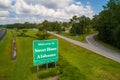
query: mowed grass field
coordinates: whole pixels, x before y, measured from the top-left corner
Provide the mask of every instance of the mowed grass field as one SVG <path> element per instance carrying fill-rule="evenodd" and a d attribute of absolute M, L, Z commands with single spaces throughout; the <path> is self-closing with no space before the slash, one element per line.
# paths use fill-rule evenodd
<path fill-rule="evenodd" d="M 81 47 L 75 45 L 66 41 L 63 41 L 65 40 L 59 38 L 60 49 L 59 51 L 62 56 L 71 64 L 78 68 L 79 68 L 80 72 L 84 75 L 86 76 L 87 80 L 120 80 L 120 63 L 113 61 L 97 54 L 93 52 L 87 50 Z"/>
<path fill-rule="evenodd" d="M 36 67 L 33 66 L 33 49 L 32 51 L 33 40 L 37 39 L 34 37 L 36 37 L 35 35 L 37 31 L 33 30 L 30 30 L 26 33 L 27 37 L 18 36 L 16 37 L 17 49 L 17 59 L 14 61 L 13 62 L 11 58 L 12 50 L 12 35 L 11 30 L 8 30 L 7 34 L 4 38 L 0 43 L 0 80 L 38 80 L 41 78 L 37 78 L 36 73 Z M 120 63 L 118 63 L 116 62 L 101 56 L 96 54 L 81 47 L 77 46 L 62 39 L 58 38 L 54 36 L 49 37 L 52 38 L 59 39 L 59 54 L 64 58 L 73 66 L 77 67 L 83 75 L 85 75 L 86 78 L 84 79 L 89 80 L 120 80 Z M 66 76 L 65 74 L 64 76 Z M 43 80 L 42 78 L 41 80 Z"/>
<path fill-rule="evenodd" d="M 36 75 L 36 69 L 33 65 L 33 56 L 32 58 L 33 54 L 32 47 L 32 42 L 34 39 L 35 38 L 25 37 L 16 37 L 17 51 L 17 59 L 14 61 L 13 62 L 11 58 L 12 54 L 12 35 L 11 30 L 8 30 L 7 34 L 4 38 L 0 43 L 0 80 L 39 80 Z M 29 30 L 28 33 L 29 35 L 29 31 L 31 33 Z"/>
<path fill-rule="evenodd" d="M 86 39 L 86 35 L 87 36 L 91 34 L 97 33 L 97 31 L 92 31 L 92 32 L 80 35 L 79 35 L 74 36 L 70 35 L 70 33 L 59 34 L 69 38 L 82 42 L 87 43 Z"/>

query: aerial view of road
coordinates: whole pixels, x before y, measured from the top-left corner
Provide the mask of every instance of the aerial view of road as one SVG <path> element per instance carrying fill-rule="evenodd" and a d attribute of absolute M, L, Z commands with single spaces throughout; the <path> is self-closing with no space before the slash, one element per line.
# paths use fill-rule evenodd
<path fill-rule="evenodd" d="M 120 80 L 120 0 L 0 0 L 0 80 Z"/>
<path fill-rule="evenodd" d="M 66 40 L 79 46 L 81 46 L 87 49 L 99 54 L 106 57 L 116 61 L 119 62 L 120 62 L 120 53 L 105 47 L 101 45 L 93 39 L 93 36 L 96 34 L 93 34 L 89 36 L 87 36 L 87 39 L 86 37 L 88 44 L 87 43 L 83 43 L 69 38 L 62 36 L 61 35 L 50 32 L 49 33 L 61 38 Z"/>

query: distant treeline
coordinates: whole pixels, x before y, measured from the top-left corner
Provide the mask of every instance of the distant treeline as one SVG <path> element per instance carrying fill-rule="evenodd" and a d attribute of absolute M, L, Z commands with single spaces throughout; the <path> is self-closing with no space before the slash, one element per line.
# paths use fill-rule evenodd
<path fill-rule="evenodd" d="M 28 28 L 26 29 L 31 28 L 36 28 L 36 26 L 37 28 L 36 23 L 32 23 L 26 22 L 24 23 L 18 23 L 10 24 L 0 25 L 0 27 L 5 28 L 11 29 L 14 28 L 23 29 Z"/>

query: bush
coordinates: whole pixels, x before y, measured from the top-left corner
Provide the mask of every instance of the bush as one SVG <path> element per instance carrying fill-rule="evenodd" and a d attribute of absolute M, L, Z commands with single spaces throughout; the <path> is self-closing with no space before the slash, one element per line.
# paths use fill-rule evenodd
<path fill-rule="evenodd" d="M 48 72 L 49 71 L 44 70 L 39 72 L 39 77 L 41 78 L 45 78 L 49 77 Z"/>
<path fill-rule="evenodd" d="M 47 70 L 40 71 L 39 73 L 39 77 L 42 78 L 47 78 L 53 76 L 55 76 L 59 74 L 59 70 L 56 68 L 49 68 L 47 72 Z"/>
<path fill-rule="evenodd" d="M 56 68 L 50 68 L 49 71 L 49 76 L 54 76 L 59 74 L 59 70 Z"/>
<path fill-rule="evenodd" d="M 43 40 L 44 39 L 48 39 L 50 35 L 51 34 L 47 33 L 38 32 L 36 35 L 38 38 L 39 39 Z"/>
<path fill-rule="evenodd" d="M 59 80 L 86 80 L 86 77 L 82 74 L 81 73 L 79 69 L 73 66 L 70 65 L 68 66 L 64 69 L 62 74 L 60 76 Z"/>
<path fill-rule="evenodd" d="M 62 56 L 59 56 L 59 60 L 57 64 L 57 65 L 60 69 L 60 73 L 62 73 L 65 67 L 69 66 L 70 65 L 68 61 L 67 63 L 67 59 L 66 61 Z"/>
<path fill-rule="evenodd" d="M 40 78 L 46 78 L 54 76 L 59 75 L 59 80 L 87 80 L 85 75 L 82 74 L 78 68 L 71 65 L 70 64 L 70 63 L 61 56 L 59 56 L 59 60 L 57 64 L 57 67 L 55 68 L 49 68 L 48 71 L 44 70 L 45 71 L 40 71 L 40 75 L 39 73 Z M 55 64 L 54 63 L 52 64 L 51 62 L 51 66 Z"/>
<path fill-rule="evenodd" d="M 60 77 L 59 75 L 59 80 L 86 80 L 86 79 L 85 75 L 82 74 L 78 68 L 71 65 L 70 64 L 66 59 L 61 56 L 59 56 L 58 66 L 57 64 L 58 68 L 59 72 L 60 70 L 60 75 L 59 73 Z"/>

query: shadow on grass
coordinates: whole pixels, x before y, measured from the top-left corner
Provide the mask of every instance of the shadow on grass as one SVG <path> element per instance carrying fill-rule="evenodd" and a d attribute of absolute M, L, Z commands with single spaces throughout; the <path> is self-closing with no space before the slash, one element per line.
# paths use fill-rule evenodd
<path fill-rule="evenodd" d="M 12 76 L 4 75 L 0 74 L 0 80 L 10 80 L 8 79 Z"/>
<path fill-rule="evenodd" d="M 37 71 L 37 66 L 34 66 L 30 68 L 30 69 L 32 73 L 36 73 Z M 39 70 L 45 70 L 46 68 L 46 64 L 42 64 L 44 65 L 39 65 Z M 54 63 L 49 63 L 48 66 L 50 68 L 54 68 L 55 67 L 55 63 L 53 62 Z"/>
<path fill-rule="evenodd" d="M 19 37 L 28 37 L 37 39 L 39 38 L 36 38 L 36 37 L 24 34 L 25 35 L 16 35 Z"/>
<path fill-rule="evenodd" d="M 30 69 L 32 73 L 36 73 L 37 71 L 37 67 L 35 66 L 31 67 Z"/>

